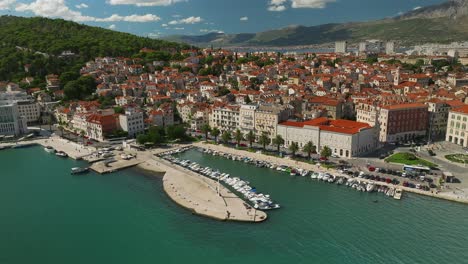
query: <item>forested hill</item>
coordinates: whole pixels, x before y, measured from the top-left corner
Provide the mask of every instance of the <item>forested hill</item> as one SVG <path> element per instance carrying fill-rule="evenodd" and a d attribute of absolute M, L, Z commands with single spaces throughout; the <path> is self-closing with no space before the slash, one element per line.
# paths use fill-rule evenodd
<path fill-rule="evenodd" d="M 132 56 L 136 54 L 144 47 L 159 51 L 176 52 L 189 46 L 172 42 L 147 38 L 101 28 L 88 26 L 65 20 L 36 17 L 30 18 L 10 16 L 0 16 L 0 81 L 18 81 L 27 76 L 35 77 L 38 84 L 42 84 L 45 75 L 50 73 L 59 74 L 65 71 L 77 71 L 85 62 L 99 56 Z M 62 59 L 58 57 L 63 51 L 71 51 L 77 55 L 71 58 Z M 25 72 L 23 67 L 27 64 L 31 65 L 29 72 Z"/>
<path fill-rule="evenodd" d="M 69 50 L 73 52 L 78 53 L 85 57 L 106 56 L 130 56 L 138 52 L 141 48 L 145 47 L 158 50 L 163 49 L 167 50 L 183 48 L 185 46 L 172 42 L 141 37 L 126 33 L 118 32 L 98 27 L 93 27 L 72 22 L 60 19 L 51 19 L 39 17 L 28 18 L 11 16 L 0 16 L 0 30 L 1 42 L 9 46 L 13 45 L 17 46 L 26 47 L 33 50 L 56 55 L 60 54 L 63 50 Z"/>

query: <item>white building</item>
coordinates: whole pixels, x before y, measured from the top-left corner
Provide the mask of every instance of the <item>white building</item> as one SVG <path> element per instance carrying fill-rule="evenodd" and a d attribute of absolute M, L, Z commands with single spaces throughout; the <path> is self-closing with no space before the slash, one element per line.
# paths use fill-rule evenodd
<path fill-rule="evenodd" d="M 468 105 L 462 107 L 454 109 L 449 112 L 449 117 L 448 121 L 446 137 L 446 141 L 465 147 L 468 147 Z"/>
<path fill-rule="evenodd" d="M 119 115 L 119 121 L 120 127 L 123 131 L 128 132 L 128 136 L 130 137 L 134 137 L 139 134 L 144 133 L 145 126 L 144 121 L 144 117 L 142 112 L 136 111 L 134 109 L 128 108 L 125 112 L 125 114 L 123 114 Z"/>
<path fill-rule="evenodd" d="M 335 43 L 335 53 L 347 53 L 347 41 L 338 41 L 336 42 Z"/>
<path fill-rule="evenodd" d="M 22 101 L 17 101 L 18 107 L 19 115 L 25 118 L 27 122 L 27 123 L 31 123 L 39 121 L 41 114 L 41 109 L 40 105 L 32 100 L 26 100 Z"/>
<path fill-rule="evenodd" d="M 215 127 L 222 131 L 236 131 L 239 127 L 240 116 L 239 111 L 240 106 L 227 106 L 213 109 L 212 112 L 209 116 L 209 123 L 210 127 L 215 128 Z"/>
<path fill-rule="evenodd" d="M 18 106 L 16 102 L 0 101 L 0 135 L 13 135 L 18 136 L 22 134 L 27 133 L 27 126 L 26 119 L 19 115 Z"/>
<path fill-rule="evenodd" d="M 240 126 L 240 130 L 245 134 L 249 132 L 250 131 L 254 131 L 255 129 L 255 113 L 259 106 L 255 105 L 242 105 L 240 108 L 240 122 L 239 120 Z"/>
<path fill-rule="evenodd" d="M 323 147 L 328 146 L 336 156 L 349 158 L 363 155 L 376 149 L 378 145 L 378 134 L 376 129 L 365 123 L 356 122 L 347 120 L 333 120 L 323 117 L 303 122 L 296 122 L 288 121 L 279 124 L 277 130 L 278 135 L 281 135 L 285 141 L 285 146 L 288 147 L 292 142 L 296 142 L 301 149 L 305 145 L 310 141 L 316 146 L 319 153 Z"/>
<path fill-rule="evenodd" d="M 386 42 L 386 46 L 385 50 L 387 55 L 391 55 L 395 54 L 395 42 L 391 41 L 387 41 L 389 42 Z"/>
<path fill-rule="evenodd" d="M 367 48 L 368 48 L 367 42 L 360 42 L 359 45 L 359 53 L 363 53 L 367 52 Z"/>

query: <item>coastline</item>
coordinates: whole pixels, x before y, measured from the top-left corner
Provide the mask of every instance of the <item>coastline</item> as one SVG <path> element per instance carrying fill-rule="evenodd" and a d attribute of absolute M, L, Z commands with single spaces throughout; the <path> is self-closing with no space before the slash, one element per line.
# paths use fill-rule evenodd
<path fill-rule="evenodd" d="M 258 160 L 295 167 L 318 172 L 318 171 L 325 172 L 330 172 L 334 169 L 328 169 L 324 168 L 314 165 L 298 161 L 260 154 L 247 151 L 230 148 L 222 145 L 216 145 L 210 144 L 203 142 L 198 142 L 193 144 L 194 146 L 213 150 L 234 155 L 244 156 Z M 454 194 L 454 190 L 446 189 L 437 193 L 433 193 L 420 190 L 413 188 L 405 187 L 400 185 L 397 187 L 404 191 L 417 194 L 445 200 L 459 203 L 468 204 L 468 195 L 461 196 Z M 393 185 L 381 182 L 377 182 L 370 180 L 364 180 L 370 182 L 374 182 L 380 185 L 384 185 L 390 187 L 396 187 Z M 351 177 L 345 174 L 339 173 L 336 171 L 332 172 L 338 176 L 349 178 Z"/>

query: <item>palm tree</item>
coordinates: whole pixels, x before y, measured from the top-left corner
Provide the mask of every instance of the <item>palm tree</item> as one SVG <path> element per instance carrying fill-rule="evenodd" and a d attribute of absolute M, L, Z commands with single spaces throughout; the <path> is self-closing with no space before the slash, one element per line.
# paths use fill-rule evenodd
<path fill-rule="evenodd" d="M 279 154 L 280 150 L 280 146 L 284 144 L 285 142 L 281 135 L 277 135 L 273 140 L 272 143 L 277 146 L 277 151 Z"/>
<path fill-rule="evenodd" d="M 234 138 L 236 141 L 236 142 L 238 146 L 243 139 L 244 139 L 243 136 L 242 132 L 238 129 L 237 129 L 234 134 Z"/>
<path fill-rule="evenodd" d="M 204 124 L 201 129 L 201 130 L 205 135 L 205 141 L 209 140 L 208 139 L 208 133 L 211 132 L 211 128 L 208 124 Z"/>
<path fill-rule="evenodd" d="M 293 156 L 295 156 L 296 152 L 299 150 L 299 146 L 298 143 L 294 142 L 293 141 L 289 147 L 290 152 L 291 151 Z"/>
<path fill-rule="evenodd" d="M 210 134 L 215 138 L 215 143 L 217 143 L 217 138 L 220 134 L 221 133 L 219 129 L 218 128 L 214 128 L 212 129 Z"/>
<path fill-rule="evenodd" d="M 328 146 L 324 146 L 321 151 L 321 153 L 320 153 L 322 157 L 328 158 L 332 155 L 332 151 L 331 150 Z"/>
<path fill-rule="evenodd" d="M 228 144 L 232 137 L 230 132 L 228 131 L 224 131 L 222 135 L 222 139 L 224 143 L 224 144 Z"/>
<path fill-rule="evenodd" d="M 259 138 L 259 145 L 260 143 L 263 147 L 263 151 L 264 149 L 265 151 L 266 145 L 270 144 L 270 139 L 266 133 L 262 133 L 262 134 Z"/>
<path fill-rule="evenodd" d="M 61 133 L 61 137 L 63 137 L 64 129 L 64 128 L 61 124 L 60 126 L 59 124 L 58 129 Z"/>
<path fill-rule="evenodd" d="M 250 148 L 252 148 L 252 145 L 256 138 L 256 136 L 254 132 L 253 131 L 249 131 L 247 135 L 246 133 L 246 140 L 250 141 L 249 142 Z"/>
<path fill-rule="evenodd" d="M 84 141 L 85 131 L 83 130 L 80 131 L 80 135 L 82 138 L 83 144 L 84 146 Z"/>
<path fill-rule="evenodd" d="M 314 145 L 312 141 L 310 141 L 305 144 L 303 148 L 303 152 L 307 153 L 308 157 L 309 160 L 311 157 L 312 152 L 314 152 L 316 147 Z"/>

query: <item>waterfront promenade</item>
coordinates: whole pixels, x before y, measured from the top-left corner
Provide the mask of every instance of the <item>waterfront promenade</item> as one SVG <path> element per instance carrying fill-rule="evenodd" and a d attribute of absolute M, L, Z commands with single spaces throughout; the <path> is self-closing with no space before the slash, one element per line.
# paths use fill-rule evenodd
<path fill-rule="evenodd" d="M 44 147 L 49 146 L 53 147 L 57 151 L 61 151 L 66 153 L 70 158 L 78 160 L 82 159 L 90 155 L 97 150 L 95 147 L 89 146 L 84 146 L 80 144 L 73 142 L 55 135 L 48 138 L 44 138 L 26 141 L 22 141 L 13 143 L 0 143 L 0 148 L 11 148 L 25 146 L 35 145 L 39 145 Z"/>
<path fill-rule="evenodd" d="M 349 175 L 340 173 L 333 169 L 324 168 L 320 166 L 288 159 L 265 155 L 260 153 L 255 153 L 247 151 L 226 147 L 222 145 L 215 145 L 202 142 L 194 143 L 194 146 L 212 150 L 233 155 L 248 157 L 254 159 L 291 167 L 304 169 L 317 172 L 328 172 L 340 177 L 350 178 Z M 442 191 L 436 192 L 424 191 L 399 185 L 398 187 L 404 191 L 446 200 L 468 204 L 468 194 L 459 192 L 459 191 L 447 188 L 442 189 Z M 381 182 L 377 182 L 363 178 L 361 181 L 369 182 L 373 182 L 379 185 L 383 185 L 389 187 L 397 187 L 394 185 Z"/>
<path fill-rule="evenodd" d="M 197 174 L 191 171 L 155 157 L 156 158 L 147 161 L 138 165 L 143 169 L 156 172 L 164 172 L 163 183 L 163 187 L 165 191 L 172 200 L 181 206 L 193 211 L 196 214 L 224 221 L 261 222 L 267 219 L 267 215 L 262 211 L 254 209 L 247 204 L 240 198 L 222 185 L 215 181 Z"/>

